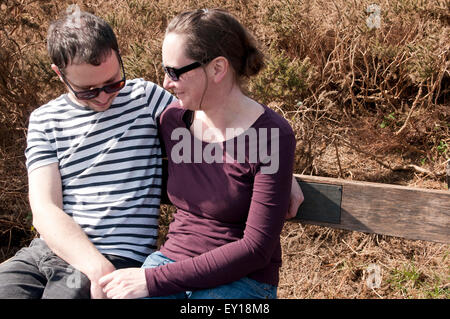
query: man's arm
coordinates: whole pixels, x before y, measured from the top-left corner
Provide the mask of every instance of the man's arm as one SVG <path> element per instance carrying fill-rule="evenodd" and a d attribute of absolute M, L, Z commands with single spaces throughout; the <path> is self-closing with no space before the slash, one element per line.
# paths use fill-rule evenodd
<path fill-rule="evenodd" d="M 97 283 L 99 278 L 116 269 L 96 248 L 90 241 L 79 225 L 68 215 L 63 211 L 61 178 L 58 167 L 58 163 L 54 163 L 49 165 L 37 168 L 29 174 L 29 198 L 31 207 L 33 214 L 33 225 L 41 235 L 52 251 L 61 258 L 83 273 L 91 280 L 91 292 L 92 298 L 99 298 L 104 296 Z"/>

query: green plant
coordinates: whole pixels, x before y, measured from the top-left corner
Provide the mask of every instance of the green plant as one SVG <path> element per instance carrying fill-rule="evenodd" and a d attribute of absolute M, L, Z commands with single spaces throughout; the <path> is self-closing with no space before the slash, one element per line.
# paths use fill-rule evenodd
<path fill-rule="evenodd" d="M 395 113 L 393 112 L 389 114 L 390 115 L 385 116 L 381 124 L 380 125 L 381 128 L 384 128 L 388 126 L 396 119 L 394 115 Z"/>
<path fill-rule="evenodd" d="M 254 79 L 249 83 L 249 90 L 256 99 L 259 99 L 266 103 L 273 101 L 277 101 L 290 106 L 290 108 L 295 108 L 299 101 L 304 97 L 307 92 L 308 86 L 308 80 L 313 68 L 308 58 L 301 60 L 297 58 L 289 58 L 285 52 L 278 52 L 271 47 L 269 57 L 265 69 Z"/>
<path fill-rule="evenodd" d="M 445 284 L 449 278 L 443 279 L 437 274 L 427 275 L 422 269 L 418 269 L 414 262 L 412 261 L 400 268 L 396 268 L 392 271 L 387 279 L 387 282 L 393 290 L 401 293 L 404 297 L 413 298 L 450 298 L 450 291 L 448 285 Z M 444 256 L 442 261 L 445 261 L 447 255 Z"/>
<path fill-rule="evenodd" d="M 450 297 L 450 290 L 448 286 L 442 284 L 442 282 L 440 278 L 436 277 L 435 279 L 436 283 L 428 290 L 426 291 L 425 296 L 427 298 L 436 299 L 440 298 L 449 299 Z"/>
<path fill-rule="evenodd" d="M 387 281 L 390 285 L 392 289 L 399 291 L 404 295 L 408 295 L 408 293 L 411 288 L 417 288 L 422 284 L 423 280 L 423 276 L 421 272 L 416 269 L 414 263 L 410 263 L 412 264 L 406 265 L 400 269 L 394 269 L 391 274 Z"/>
<path fill-rule="evenodd" d="M 438 147 L 436 147 L 439 154 L 443 154 L 442 155 L 447 153 L 448 151 L 448 146 L 447 142 L 443 141 L 444 140 L 440 140 L 439 145 L 436 146 Z"/>

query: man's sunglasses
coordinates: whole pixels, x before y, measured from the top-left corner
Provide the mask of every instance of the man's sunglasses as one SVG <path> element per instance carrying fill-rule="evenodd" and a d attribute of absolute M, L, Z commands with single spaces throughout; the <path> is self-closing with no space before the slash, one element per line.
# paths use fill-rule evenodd
<path fill-rule="evenodd" d="M 65 76 L 61 70 L 60 71 L 62 78 L 65 83 L 79 100 L 89 100 L 95 98 L 99 95 L 101 91 L 105 91 L 108 94 L 114 93 L 120 90 L 124 87 L 126 82 L 126 78 L 124 68 L 121 57 L 117 54 L 122 71 L 124 77 L 119 81 L 106 85 L 100 88 L 95 88 L 90 90 L 82 91 L 75 91 L 71 86 L 67 80 Z"/>
<path fill-rule="evenodd" d="M 197 68 L 211 61 L 213 59 L 206 59 L 202 62 L 197 61 L 183 67 L 179 68 L 167 67 L 163 65 L 164 72 L 167 74 L 172 81 L 177 81 L 179 80 L 181 75 L 187 72 Z"/>

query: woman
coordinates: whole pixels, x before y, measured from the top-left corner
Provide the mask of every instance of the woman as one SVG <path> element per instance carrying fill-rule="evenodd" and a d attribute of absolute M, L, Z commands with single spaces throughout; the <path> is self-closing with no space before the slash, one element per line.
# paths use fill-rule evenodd
<path fill-rule="evenodd" d="M 100 282 L 109 298 L 131 298 L 163 296 L 170 298 L 275 298 L 281 261 L 280 235 L 289 205 L 295 144 L 295 137 L 287 121 L 270 109 L 246 96 L 241 87 L 244 79 L 257 74 L 264 65 L 263 56 L 252 37 L 234 17 L 220 9 L 185 12 L 174 18 L 168 26 L 162 48 L 163 65 L 166 74 L 163 86 L 177 95 L 178 101 L 166 109 L 160 118 L 161 132 L 169 160 L 168 194 L 177 211 L 169 228 L 167 240 L 160 250 L 149 256 L 141 269 L 118 270 L 102 278 Z"/>

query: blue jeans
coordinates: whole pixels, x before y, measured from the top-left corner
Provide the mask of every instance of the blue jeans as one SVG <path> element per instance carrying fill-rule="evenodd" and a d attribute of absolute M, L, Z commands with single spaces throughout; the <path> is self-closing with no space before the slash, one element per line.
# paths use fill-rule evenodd
<path fill-rule="evenodd" d="M 188 291 L 166 296 L 149 298 L 152 299 L 276 299 L 277 293 L 277 287 L 272 285 L 256 281 L 247 277 L 240 279 L 240 280 L 213 288 L 195 291 Z M 158 251 L 148 256 L 141 267 L 146 268 L 155 268 L 175 261 L 168 258 Z"/>

